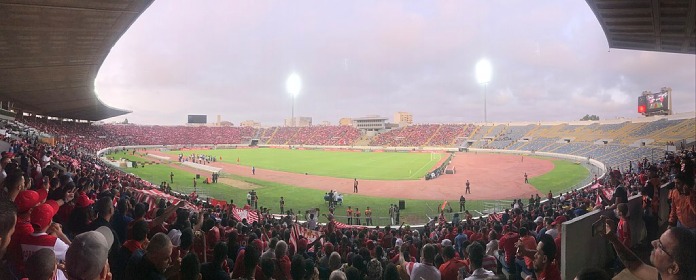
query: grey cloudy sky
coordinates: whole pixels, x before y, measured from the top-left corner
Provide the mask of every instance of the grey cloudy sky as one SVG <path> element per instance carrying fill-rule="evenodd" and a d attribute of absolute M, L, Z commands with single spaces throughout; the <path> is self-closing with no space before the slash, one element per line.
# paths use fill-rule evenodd
<path fill-rule="evenodd" d="M 475 80 L 475 63 L 485 56 L 493 66 L 493 78 L 487 89 L 488 120 L 496 122 L 521 121 L 571 121 L 593 113 L 604 119 L 636 118 L 637 97 L 645 90 L 657 91 L 664 86 L 672 87 L 674 112 L 692 112 L 696 110 L 696 56 L 692 55 L 610 49 L 597 19 L 584 1 L 338 1 L 208 1 L 168 0 L 154 2 L 116 44 L 102 66 L 95 83 L 97 94 L 107 105 L 134 111 L 130 114 L 106 121 L 129 119 L 132 123 L 173 125 L 186 123 L 186 114 L 207 114 L 210 123 L 217 115 L 236 124 L 246 120 L 257 120 L 265 126 L 280 125 L 291 113 L 292 99 L 285 89 L 285 79 L 294 71 L 302 77 L 303 87 L 295 102 L 295 116 L 311 116 L 316 124 L 326 120 L 336 125 L 339 118 L 379 115 L 391 118 L 396 111 L 412 112 L 416 123 L 483 122 L 483 88 Z"/>

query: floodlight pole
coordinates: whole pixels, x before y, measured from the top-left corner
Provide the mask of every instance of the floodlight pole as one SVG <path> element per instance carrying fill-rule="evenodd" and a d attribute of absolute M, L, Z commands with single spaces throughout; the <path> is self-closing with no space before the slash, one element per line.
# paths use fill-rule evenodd
<path fill-rule="evenodd" d="M 291 127 L 295 127 L 294 111 L 295 99 L 295 94 L 293 94 L 292 103 L 291 120 Z"/>
<path fill-rule="evenodd" d="M 483 87 L 484 95 L 484 124 L 487 124 L 487 84 L 489 83 L 483 83 L 484 89 Z"/>

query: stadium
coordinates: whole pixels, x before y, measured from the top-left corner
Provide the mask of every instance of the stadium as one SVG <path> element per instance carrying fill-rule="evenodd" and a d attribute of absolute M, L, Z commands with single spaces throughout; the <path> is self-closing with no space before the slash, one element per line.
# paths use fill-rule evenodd
<path fill-rule="evenodd" d="M 631 280 L 635 271 L 615 269 L 612 265 L 618 259 L 604 237 L 589 234 L 600 216 L 614 216 L 616 188 L 626 191 L 630 237 L 625 243 L 647 264 L 651 241 L 672 226 L 689 227 L 694 221 L 673 218 L 671 205 L 673 180 L 692 166 L 696 153 L 696 112 L 675 112 L 672 102 L 684 94 L 664 85 L 644 84 L 646 91 L 635 95 L 639 117 L 572 121 L 487 121 L 476 121 L 415 123 L 372 116 L 358 117 L 338 125 L 314 125 L 304 117 L 295 117 L 295 98 L 300 87 L 288 81 L 287 90 L 292 96 L 292 116 L 280 126 L 262 126 L 254 122 L 236 126 L 220 120 L 208 124 L 206 115 L 188 115 L 188 123 L 179 125 L 107 123 L 101 121 L 135 112 L 108 106 L 95 93 L 97 74 L 114 46 L 153 1 L 125 1 L 121 3 L 83 2 L 17 4 L 0 1 L 4 16 L 0 23 L 0 81 L 3 164 L 6 178 L 21 178 L 22 184 L 3 183 L 4 191 L 19 210 L 25 198 L 45 188 L 47 201 L 61 201 L 60 210 L 55 210 L 49 220 L 65 225 L 65 237 L 72 240 L 105 215 L 98 201 L 111 198 L 111 207 L 136 218 L 136 204 L 145 207 L 145 218 L 150 220 L 149 238 L 154 239 L 155 231 L 170 234 L 179 216 L 190 216 L 188 227 L 196 230 L 192 253 L 202 262 L 214 262 L 218 241 L 230 241 L 231 231 L 244 235 L 255 232 L 261 240 L 284 239 L 292 248 L 288 255 L 295 261 L 302 242 L 317 245 L 312 254 L 329 242 L 338 246 L 341 235 L 355 243 L 355 253 L 369 245 L 354 240 L 369 238 L 398 260 L 397 239 L 415 243 L 412 230 L 417 230 L 433 244 L 443 247 L 463 229 L 471 240 L 489 241 L 489 233 L 521 235 L 519 228 L 540 230 L 546 226 L 558 231 L 555 267 L 562 279 L 571 279 L 590 266 Z M 610 48 L 683 54 L 690 61 L 696 53 L 694 29 L 694 2 L 640 1 L 609 4 L 604 1 L 586 1 L 603 30 Z M 503 253 L 494 270 L 498 276 L 514 279 L 535 269 L 508 267 Z M 646 196 L 644 176 L 655 169 L 660 175 L 654 197 Z M 80 228 L 72 215 L 84 207 L 91 218 Z M 645 199 L 655 199 L 656 220 L 646 219 Z M 243 277 L 241 263 L 225 271 L 233 277 Z M 329 279 L 326 268 L 317 265 L 319 279 Z M 125 264 L 110 273 L 127 278 Z M 411 255 L 415 261 L 424 245 L 420 244 Z M 119 235 L 113 217 L 109 216 L 113 233 Z M 685 217 L 696 217 L 692 204 Z M 13 256 L 5 256 L 9 267 L 15 260 Z M 237 252 L 226 257 L 240 262 Z M 465 249 L 456 246 L 463 262 Z M 693 272 L 693 261 L 684 269 Z M 489 81 L 481 81 L 485 93 Z M 647 13 L 653 16 L 636 20 Z"/>

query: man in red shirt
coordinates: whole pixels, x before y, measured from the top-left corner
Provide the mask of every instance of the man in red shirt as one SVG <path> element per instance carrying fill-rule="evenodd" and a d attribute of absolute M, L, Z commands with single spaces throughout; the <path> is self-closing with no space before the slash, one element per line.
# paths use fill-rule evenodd
<path fill-rule="evenodd" d="M 444 262 L 439 268 L 442 280 L 456 280 L 459 268 L 464 266 L 466 264 L 455 256 L 455 252 L 454 247 L 450 245 L 451 246 L 444 246 L 442 249 L 442 255 Z"/>
<path fill-rule="evenodd" d="M 556 253 L 556 246 L 552 237 L 547 234 L 542 234 L 535 250 L 529 250 L 525 248 L 522 242 L 518 242 L 517 245 L 522 256 L 531 256 L 533 259 L 533 265 L 537 280 L 561 280 L 559 268 L 554 261 Z M 533 279 L 530 275 L 525 279 Z"/>
<path fill-rule="evenodd" d="M 533 250 L 537 247 L 537 243 L 535 237 L 529 234 L 528 230 L 524 227 L 521 227 L 519 231 L 520 237 L 518 242 L 521 242 L 525 249 Z M 518 268 L 527 275 L 531 275 L 533 270 L 533 258 L 525 255 L 523 259 L 517 259 L 516 262 Z"/>
<path fill-rule="evenodd" d="M 35 207 L 32 211 L 31 216 L 31 222 L 34 227 L 33 233 L 23 237 L 19 241 L 23 256 L 22 263 L 28 259 L 33 253 L 43 248 L 47 248 L 54 251 L 58 261 L 65 261 L 66 253 L 71 242 L 63 233 L 59 224 L 52 224 L 52 218 L 58 210 L 58 205 L 53 201 L 48 202 Z"/>
<path fill-rule="evenodd" d="M 515 244 L 519 239 L 519 234 L 513 231 L 513 228 L 509 225 L 503 226 L 503 235 L 499 241 L 499 248 L 504 251 L 504 255 L 498 255 L 499 261 L 503 265 L 503 269 L 508 270 L 511 275 L 516 274 L 515 263 L 514 263 L 516 251 Z"/>

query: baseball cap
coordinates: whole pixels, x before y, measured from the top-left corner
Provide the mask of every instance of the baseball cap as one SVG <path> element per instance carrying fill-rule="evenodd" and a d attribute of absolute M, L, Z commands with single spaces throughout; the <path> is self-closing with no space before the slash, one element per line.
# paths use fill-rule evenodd
<path fill-rule="evenodd" d="M 543 221 L 543 217 L 539 216 L 533 221 L 536 223 L 544 222 Z"/>
<path fill-rule="evenodd" d="M 17 207 L 17 213 L 23 213 L 28 211 L 32 208 L 38 205 L 41 201 L 37 192 L 32 190 L 24 190 L 19 193 L 15 199 L 15 204 Z"/>
<path fill-rule="evenodd" d="M 563 215 L 560 216 L 559 215 L 551 225 L 554 226 L 558 224 L 560 224 L 567 221 L 566 217 Z"/>
<path fill-rule="evenodd" d="M 104 225 L 95 230 L 83 233 L 76 236 L 69 247 L 66 254 L 66 267 L 65 271 L 68 276 L 81 279 L 94 279 L 100 274 L 107 261 L 109 249 L 114 241 L 114 236 L 110 229 Z"/>
<path fill-rule="evenodd" d="M 37 225 L 41 228 L 43 228 L 51 224 L 53 216 L 57 213 L 59 207 L 54 201 L 50 201 L 35 207 L 32 212 L 30 217 L 31 219 L 31 223 Z"/>
<path fill-rule="evenodd" d="M 94 204 L 94 201 L 88 197 L 85 193 L 83 193 L 79 195 L 76 200 L 76 206 L 79 207 L 86 207 L 91 205 Z"/>
<path fill-rule="evenodd" d="M 449 239 L 444 239 L 443 241 L 442 239 L 441 246 L 443 247 L 447 247 L 452 246 L 452 241 Z"/>

